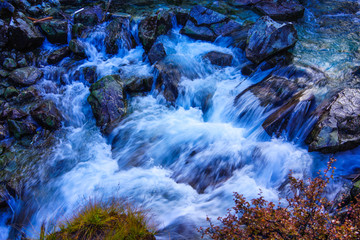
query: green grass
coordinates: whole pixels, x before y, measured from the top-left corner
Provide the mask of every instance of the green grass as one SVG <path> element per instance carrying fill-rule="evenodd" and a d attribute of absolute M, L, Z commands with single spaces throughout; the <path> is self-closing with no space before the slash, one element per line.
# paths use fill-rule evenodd
<path fill-rule="evenodd" d="M 106 202 L 102 202 L 94 200 L 90 200 L 85 206 L 70 219 L 59 225 L 59 230 L 53 232 L 49 234 L 45 235 L 43 229 L 40 238 L 42 240 L 119 240 L 123 239 L 130 240 L 151 240 L 155 239 L 154 234 L 148 224 L 146 212 L 134 208 L 120 200 L 113 199 Z"/>

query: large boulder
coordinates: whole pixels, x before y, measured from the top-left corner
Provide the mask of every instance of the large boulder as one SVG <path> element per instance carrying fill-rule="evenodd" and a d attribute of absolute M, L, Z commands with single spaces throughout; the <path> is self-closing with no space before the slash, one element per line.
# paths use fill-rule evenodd
<path fill-rule="evenodd" d="M 160 61 L 155 64 L 155 67 L 158 71 L 158 76 L 156 80 L 156 84 L 155 88 L 159 90 L 159 92 L 163 91 L 163 95 L 168 102 L 174 103 L 176 100 L 178 96 L 178 86 L 181 79 L 181 74 L 176 64 L 169 62 L 164 61 Z"/>
<path fill-rule="evenodd" d="M 68 31 L 68 25 L 67 21 L 61 20 L 53 20 L 49 21 L 46 21 L 40 24 L 40 26 L 43 32 L 49 41 L 50 42 L 54 44 L 65 44 L 67 43 Z"/>
<path fill-rule="evenodd" d="M 55 64 L 59 62 L 70 55 L 71 53 L 71 51 L 68 46 L 66 46 L 51 52 L 48 57 L 47 60 L 48 63 L 51 64 Z"/>
<path fill-rule="evenodd" d="M 151 65 L 158 61 L 159 61 L 165 58 L 166 56 L 166 52 L 164 47 L 162 43 L 157 43 L 152 46 L 148 54 L 148 57 Z"/>
<path fill-rule="evenodd" d="M 30 111 L 31 115 L 33 118 L 38 124 L 46 129 L 53 130 L 59 129 L 61 127 L 62 115 L 61 113 L 55 105 L 54 102 L 49 100 L 50 101 L 45 101 Z"/>
<path fill-rule="evenodd" d="M 20 68 L 15 70 L 10 73 L 9 77 L 9 81 L 14 84 L 20 86 L 29 86 L 34 84 L 43 77 L 43 73 L 40 69 L 33 67 L 26 67 L 24 68 Z"/>
<path fill-rule="evenodd" d="M 95 83 L 90 87 L 90 96 L 88 97 L 88 101 L 91 106 L 97 125 L 101 127 L 102 133 L 109 134 L 116 125 L 121 121 L 123 117 L 126 113 L 126 104 L 123 91 L 124 91 L 124 85 L 119 75 L 110 75 L 102 78 Z"/>
<path fill-rule="evenodd" d="M 24 14 L 20 12 L 14 14 L 9 26 L 9 41 L 15 49 L 23 51 L 33 49 L 41 46 L 45 38 L 29 19 L 28 20 Z"/>
<path fill-rule="evenodd" d="M 348 150 L 356 147 L 360 145 L 360 90 L 356 89 L 346 88 L 336 95 L 333 101 L 326 107 L 322 109 L 320 117 L 306 141 L 309 145 L 309 151 L 319 151 L 325 153 L 335 153 L 335 152 Z"/>
<path fill-rule="evenodd" d="M 209 60 L 211 64 L 219 66 L 229 66 L 232 64 L 233 56 L 230 54 L 228 54 L 220 52 L 214 51 L 212 51 L 207 53 L 202 57 L 205 59 Z"/>
<path fill-rule="evenodd" d="M 98 6 L 94 6 L 96 7 L 87 7 L 82 10 L 74 15 L 74 23 L 80 23 L 86 26 L 94 26 L 100 23 L 103 17 L 103 10 Z"/>
<path fill-rule="evenodd" d="M 294 46 L 297 40 L 297 32 L 294 27 L 292 23 L 279 23 L 273 20 L 269 17 L 265 16 L 260 18 L 249 31 L 248 35 L 246 51 L 246 57 L 250 60 L 255 63 L 260 63 L 265 59 L 280 52 L 284 51 Z"/>
<path fill-rule="evenodd" d="M 170 12 L 168 11 L 161 11 L 157 13 L 157 14 L 149 16 L 142 20 L 139 25 L 138 35 L 146 53 L 148 53 L 156 40 L 158 36 L 166 34 L 173 27 L 172 24 L 172 17 Z"/>
<path fill-rule="evenodd" d="M 135 47 L 136 45 L 135 39 L 133 37 L 130 30 L 130 16 L 126 16 L 122 17 L 119 17 L 115 19 L 107 26 L 106 31 L 105 43 L 106 51 L 109 54 L 117 54 L 119 49 L 120 48 L 124 48 L 128 50 L 129 50 Z"/>
<path fill-rule="evenodd" d="M 270 17 L 275 20 L 286 21 L 291 21 L 303 17 L 305 8 L 296 0 L 266 0 L 264 1 L 260 1 L 255 5 L 255 9 L 259 11 L 261 13 Z"/>

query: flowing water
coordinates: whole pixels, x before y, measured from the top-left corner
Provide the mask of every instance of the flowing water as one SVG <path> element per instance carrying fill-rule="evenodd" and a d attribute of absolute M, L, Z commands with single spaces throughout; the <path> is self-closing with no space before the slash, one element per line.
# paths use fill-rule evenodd
<path fill-rule="evenodd" d="M 141 46 L 129 51 L 120 49 L 119 54 L 112 56 L 106 55 L 103 45 L 105 24 L 97 28 L 86 41 L 88 59 L 72 64 L 66 58 L 59 66 L 71 66 L 69 71 L 63 73 L 60 67 L 44 66 L 45 76 L 40 85 L 46 98 L 52 99 L 66 116 L 58 141 L 44 165 L 38 166 L 41 177 L 37 185 L 33 186 L 19 205 L 24 206 L 17 215 L 25 215 L 32 220 L 25 223 L 27 234 L 36 238 L 43 222 L 47 222 L 48 230 L 56 221 L 68 218 L 89 198 L 121 197 L 150 210 L 152 218 L 160 230 L 158 239 L 193 239 L 198 237 L 196 227 L 206 226 L 206 216 L 213 218 L 224 215 L 233 203 L 233 192 L 239 192 L 249 199 L 257 197 L 260 190 L 266 199 L 276 201 L 291 169 L 295 176 L 301 178 L 313 176 L 314 172 L 324 167 L 329 156 L 316 153 L 309 153 L 301 141 L 290 141 L 285 137 L 277 139 L 269 138 L 260 125 L 270 113 L 260 106 L 259 101 L 254 95 L 247 93 L 234 106 L 234 99 L 243 90 L 267 76 L 271 70 L 255 73 L 251 78 L 242 76 L 239 67 L 247 61 L 241 50 L 226 47 L 226 41 L 219 39 L 214 43 L 193 40 L 179 33 L 179 28 L 174 28 L 169 36 L 163 36 L 159 39 L 164 45 L 169 59 L 178 64 L 183 74 L 180 85 L 179 96 L 174 107 L 168 104 L 155 89 L 146 95 L 130 98 L 128 103 L 130 112 L 108 138 L 104 137 L 96 125 L 87 98 L 89 94 L 89 85 L 81 76 L 79 81 L 73 81 L 76 71 L 83 67 L 96 66 L 98 78 L 111 74 L 156 76 L 156 72 L 147 61 L 142 61 L 143 50 Z M 330 53 L 314 52 L 315 43 L 306 40 L 310 30 L 313 35 L 317 27 L 305 30 L 306 24 L 313 24 L 313 13 L 308 8 L 304 22 L 297 25 L 300 35 L 300 41 L 294 51 L 297 61 L 309 61 L 322 67 L 329 75 L 338 77 L 338 69 L 349 63 L 340 52 L 328 61 Z M 360 166 L 359 149 L 337 154 L 337 175 L 345 174 Z M 214 50 L 234 55 L 236 64 L 232 67 L 217 68 L 202 59 L 202 55 Z M 44 51 L 57 47 L 48 43 L 43 46 Z M 25 208 L 32 210 L 25 214 Z M 328 195 L 334 196 L 336 190 Z"/>

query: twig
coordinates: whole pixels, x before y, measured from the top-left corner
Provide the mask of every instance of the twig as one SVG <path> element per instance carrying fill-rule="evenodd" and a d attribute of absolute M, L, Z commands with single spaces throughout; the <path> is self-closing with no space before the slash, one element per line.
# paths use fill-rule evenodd
<path fill-rule="evenodd" d="M 33 25 L 34 24 L 41 22 L 51 20 L 54 18 L 52 17 L 46 17 L 41 19 L 37 19 L 29 17 L 27 17 L 28 19 L 33 21 Z"/>
<path fill-rule="evenodd" d="M 101 21 L 102 22 L 104 22 L 106 17 L 106 15 L 109 10 L 111 3 L 112 0 L 109 0 L 107 4 L 105 12 L 103 17 Z"/>

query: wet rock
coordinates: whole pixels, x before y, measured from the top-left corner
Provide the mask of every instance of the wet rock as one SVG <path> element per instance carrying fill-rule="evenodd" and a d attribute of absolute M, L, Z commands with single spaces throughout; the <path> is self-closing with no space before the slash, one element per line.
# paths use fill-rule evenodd
<path fill-rule="evenodd" d="M 319 151 L 325 153 L 335 153 L 335 152 L 348 150 L 356 147 L 360 145 L 360 89 L 355 89 L 347 88 L 342 90 L 328 106 L 322 109 L 320 117 L 311 133 L 310 133 L 306 142 L 309 144 L 309 151 Z"/>
<path fill-rule="evenodd" d="M 25 121 L 7 120 L 10 133 L 17 139 L 19 139 L 24 136 L 30 135 L 34 135 L 36 132 L 36 126 L 32 123 Z"/>
<path fill-rule="evenodd" d="M 61 122 L 63 118 L 61 113 L 53 102 L 49 100 L 42 103 L 36 107 L 37 108 L 32 109 L 30 113 L 34 120 L 41 126 L 46 129 L 53 130 L 59 129 L 61 126 Z"/>
<path fill-rule="evenodd" d="M 181 77 L 181 74 L 179 70 L 175 64 L 171 62 L 160 61 L 155 64 L 155 68 L 159 71 L 158 76 L 156 80 L 156 89 L 157 89 L 161 92 L 163 89 L 163 95 L 167 101 L 174 103 L 176 100 L 178 96 L 178 85 L 180 81 Z"/>
<path fill-rule="evenodd" d="M 172 24 L 171 16 L 170 12 L 166 11 L 161 11 L 155 15 L 149 16 L 142 20 L 139 25 L 139 34 L 138 34 L 140 41 L 142 44 L 146 53 L 148 53 L 158 36 L 166 34 L 173 27 Z"/>
<path fill-rule="evenodd" d="M 84 25 L 80 23 L 75 23 L 77 24 L 73 24 L 71 32 L 72 39 L 75 39 L 79 37 L 82 37 L 82 35 L 85 31 L 87 29 Z"/>
<path fill-rule="evenodd" d="M 4 93 L 5 100 L 6 99 L 8 100 L 19 95 L 19 92 L 15 87 L 11 86 L 7 88 L 6 89 Z"/>
<path fill-rule="evenodd" d="M 166 56 L 165 48 L 164 47 L 162 43 L 158 43 L 154 45 L 153 45 L 150 50 L 148 54 L 148 57 L 151 65 L 158 61 L 159 61 L 165 58 Z"/>
<path fill-rule="evenodd" d="M 174 12 L 176 19 L 178 25 L 180 25 L 184 26 L 189 18 L 189 10 L 181 8 L 176 8 L 175 7 Z"/>
<path fill-rule="evenodd" d="M 262 13 L 263 14 L 268 16 L 275 20 L 286 21 L 290 21 L 298 19 L 303 17 L 305 8 L 296 0 L 268 0 L 264 1 L 260 1 L 255 5 L 255 9 Z"/>
<path fill-rule="evenodd" d="M 190 17 L 193 23 L 197 26 L 210 25 L 218 23 L 227 21 L 228 19 L 226 16 L 211 10 L 199 5 L 198 5 L 194 7 L 193 7 L 190 12 Z"/>
<path fill-rule="evenodd" d="M 0 124 L 0 140 L 2 140 L 8 137 L 9 135 L 9 130 L 6 124 Z"/>
<path fill-rule="evenodd" d="M 217 23 L 210 26 L 210 29 L 214 32 L 216 36 L 221 36 L 219 35 L 226 36 L 236 31 L 238 31 L 243 28 L 241 24 L 232 20 L 225 22 Z"/>
<path fill-rule="evenodd" d="M 15 69 L 17 65 L 14 59 L 10 58 L 6 58 L 3 63 L 3 67 L 7 69 L 7 70 L 11 70 Z"/>
<path fill-rule="evenodd" d="M 133 37 L 130 30 L 130 16 L 125 16 L 127 17 L 119 17 L 115 19 L 107 26 L 106 30 L 105 45 L 106 49 L 106 53 L 111 54 L 117 54 L 119 49 L 120 48 L 124 48 L 128 50 L 129 50 L 135 47 L 136 45 L 135 39 Z"/>
<path fill-rule="evenodd" d="M 23 86 L 29 86 L 34 84 L 43 77 L 43 73 L 40 69 L 33 67 L 26 67 L 24 68 L 20 68 L 15 70 L 10 73 L 9 77 L 9 81 L 14 84 L 16 85 Z"/>
<path fill-rule="evenodd" d="M 29 19 L 28 20 L 24 14 L 20 12 L 14 14 L 9 26 L 9 41 L 15 49 L 23 51 L 33 49 L 41 46 L 45 38 Z"/>
<path fill-rule="evenodd" d="M 13 0 L 11 1 L 14 6 L 18 9 L 22 10 L 22 11 L 26 10 L 31 7 L 31 4 L 26 0 Z"/>
<path fill-rule="evenodd" d="M 252 28 L 253 24 L 245 24 L 231 32 L 231 33 L 224 35 L 226 37 L 230 37 L 232 41 L 231 42 L 230 46 L 244 50 L 245 50 L 247 43 L 248 33 L 251 28 Z"/>
<path fill-rule="evenodd" d="M 153 83 L 153 76 L 133 76 L 129 78 L 126 78 L 123 80 L 125 84 L 125 90 L 127 94 L 133 95 L 139 93 L 143 93 L 151 91 Z"/>
<path fill-rule="evenodd" d="M 98 6 L 94 6 L 96 7 L 87 7 L 83 10 L 74 15 L 74 23 L 80 23 L 86 26 L 94 26 L 98 24 L 99 24 L 103 17 L 103 13 L 102 9 Z"/>
<path fill-rule="evenodd" d="M 15 7 L 7 1 L 3 0 L 4 1 L 0 1 L 0 15 L 1 19 L 8 18 L 12 16 L 12 15 L 15 11 Z"/>
<path fill-rule="evenodd" d="M 27 67 L 28 65 L 28 64 L 25 57 L 21 58 L 21 59 L 17 61 L 17 64 L 19 68 Z"/>
<path fill-rule="evenodd" d="M 92 83 L 96 82 L 97 78 L 97 71 L 96 73 L 97 67 L 95 66 L 91 66 L 93 67 L 86 67 L 82 68 L 82 72 L 84 76 L 84 79 L 88 82 L 92 84 Z"/>
<path fill-rule="evenodd" d="M 256 63 L 259 63 L 265 59 L 273 55 L 286 50 L 294 46 L 297 40 L 297 33 L 293 25 L 289 23 L 279 23 L 266 16 L 259 19 L 249 31 L 248 36 L 246 51 L 246 57 L 250 60 Z"/>
<path fill-rule="evenodd" d="M 34 101 L 39 98 L 39 93 L 37 89 L 32 86 L 29 87 L 21 91 L 19 95 L 17 97 L 15 101 L 18 103 L 25 103 L 23 102 L 29 103 Z"/>
<path fill-rule="evenodd" d="M 8 26 L 6 22 L 0 19 L 0 47 L 3 47 L 7 45 L 8 41 Z M 1 1 L 0 4 L 1 6 Z"/>
<path fill-rule="evenodd" d="M 102 133 L 109 134 L 116 125 L 121 121 L 123 117 L 126 113 L 126 104 L 123 93 L 124 85 L 119 75 L 110 75 L 102 78 L 95 83 L 90 87 L 90 95 L 87 100 L 91 106 L 97 125 L 101 127 Z"/>
<path fill-rule="evenodd" d="M 24 118 L 29 115 L 28 114 L 20 109 L 9 107 L 10 108 L 5 108 L 5 109 L 2 113 L 1 117 L 4 119 L 19 120 Z"/>
<path fill-rule="evenodd" d="M 233 57 L 232 55 L 219 52 L 215 51 L 211 51 L 203 56 L 204 59 L 208 59 L 211 63 L 211 64 L 221 66 L 230 66 L 232 63 Z"/>
<path fill-rule="evenodd" d="M 52 43 L 55 44 L 65 44 L 67 43 L 68 31 L 68 25 L 67 21 L 59 20 L 52 20 L 50 21 L 46 21 L 41 23 L 40 26 L 47 39 Z"/>
<path fill-rule="evenodd" d="M 252 6 L 261 1 L 262 0 L 230 0 L 229 3 L 231 5 L 237 7 L 239 7 Z"/>
<path fill-rule="evenodd" d="M 47 61 L 50 64 L 55 64 L 59 62 L 65 58 L 69 56 L 70 56 L 71 51 L 69 47 L 67 46 L 62 48 L 61 48 L 50 53 L 48 58 Z"/>
<path fill-rule="evenodd" d="M 86 58 L 85 46 L 80 40 L 76 39 L 72 39 L 69 43 L 69 48 L 77 57 L 82 58 Z"/>
<path fill-rule="evenodd" d="M 194 39 L 200 40 L 209 41 L 213 42 L 217 37 L 213 31 L 206 26 L 197 26 L 190 20 L 188 20 L 185 26 L 181 29 L 180 33 L 188 36 Z"/>
<path fill-rule="evenodd" d="M 315 102 L 315 98 L 311 91 L 302 91 L 296 95 L 267 118 L 262 125 L 264 129 L 270 136 L 274 135 L 278 137 L 282 134 L 283 131 L 286 131 L 289 136 L 293 136 L 298 131 L 302 124 L 307 118 L 306 117 L 310 112 L 311 107 Z"/>

